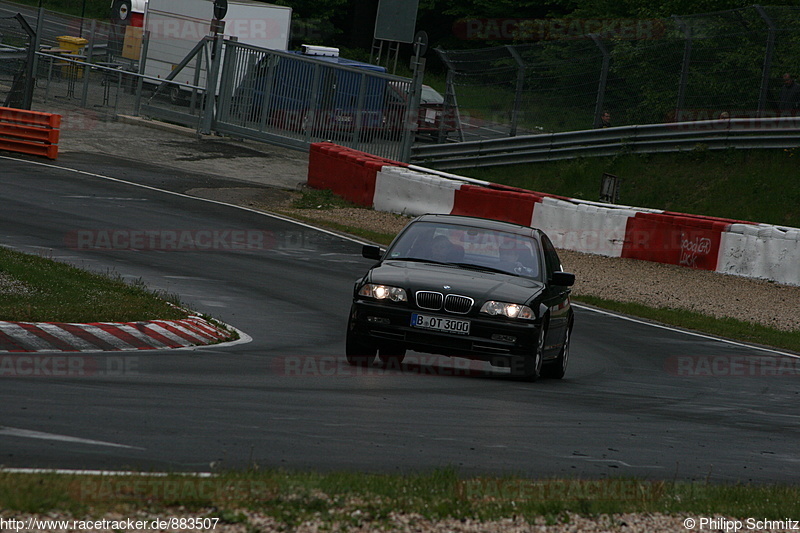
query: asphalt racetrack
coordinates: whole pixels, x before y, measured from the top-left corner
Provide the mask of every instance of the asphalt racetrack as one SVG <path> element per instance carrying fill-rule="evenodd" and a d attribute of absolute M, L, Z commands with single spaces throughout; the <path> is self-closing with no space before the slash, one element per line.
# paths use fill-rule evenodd
<path fill-rule="evenodd" d="M 360 256 L 360 243 L 265 214 L 181 195 L 192 187 L 230 186 L 236 183 L 121 160 L 70 153 L 55 164 L 0 157 L 3 204 L 0 214 L 0 245 L 43 254 L 97 271 L 114 271 L 129 279 L 142 279 L 152 288 L 177 293 L 184 302 L 243 331 L 244 342 L 223 346 L 171 351 L 41 354 L 56 359 L 41 363 L 40 373 L 13 374 L 19 354 L 0 353 L 2 400 L 0 404 L 0 464 L 6 467 L 201 471 L 257 465 L 302 469 L 407 472 L 452 466 L 466 473 L 511 473 L 542 477 L 698 479 L 720 482 L 797 482 L 800 392 L 796 374 L 775 377 L 764 365 L 800 366 L 793 356 L 678 331 L 585 308 L 577 308 L 570 369 L 565 379 L 526 383 L 510 380 L 502 369 L 410 353 L 404 370 L 376 367 L 360 373 L 343 363 L 345 325 L 353 282 L 371 263 Z M 45 371 L 57 358 L 68 358 L 87 371 L 63 377 Z"/>

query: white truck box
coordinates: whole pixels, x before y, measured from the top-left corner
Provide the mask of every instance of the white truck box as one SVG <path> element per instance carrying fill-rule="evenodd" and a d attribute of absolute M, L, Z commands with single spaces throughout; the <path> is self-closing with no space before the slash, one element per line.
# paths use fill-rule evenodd
<path fill-rule="evenodd" d="M 203 38 L 211 34 L 211 21 L 213 17 L 213 0 L 149 0 L 145 13 L 144 22 L 145 30 L 150 32 L 146 58 L 144 58 L 144 74 L 165 79 Z M 224 37 L 237 37 L 239 42 L 263 48 L 278 50 L 286 50 L 289 44 L 292 8 L 249 0 L 229 0 L 227 13 L 223 20 L 225 24 Z M 173 79 L 179 83 L 194 84 L 196 57 Z M 205 86 L 208 65 L 205 56 L 198 83 Z"/>

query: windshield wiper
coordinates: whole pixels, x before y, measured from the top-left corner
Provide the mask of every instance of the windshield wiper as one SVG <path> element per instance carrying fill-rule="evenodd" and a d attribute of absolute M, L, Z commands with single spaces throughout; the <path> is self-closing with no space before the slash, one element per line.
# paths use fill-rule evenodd
<path fill-rule="evenodd" d="M 488 272 L 499 273 L 509 275 L 515 275 L 514 273 L 509 271 L 493 267 L 468 263 L 448 263 L 450 264 L 464 268 L 469 269 Z"/>
<path fill-rule="evenodd" d="M 415 257 L 391 257 L 384 260 L 400 261 L 419 262 L 435 264 L 444 265 L 450 265 L 455 263 L 442 262 L 430 259 Z"/>

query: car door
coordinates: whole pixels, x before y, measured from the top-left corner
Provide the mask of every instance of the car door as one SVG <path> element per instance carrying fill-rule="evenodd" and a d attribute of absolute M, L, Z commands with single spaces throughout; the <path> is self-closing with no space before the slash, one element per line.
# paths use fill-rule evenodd
<path fill-rule="evenodd" d="M 562 271 L 562 266 L 556 250 L 551 241 L 545 234 L 541 234 L 541 242 L 545 264 L 546 284 L 544 299 L 544 303 L 550 311 L 550 317 L 548 333 L 545 342 L 545 355 L 549 357 L 557 356 L 564 342 L 570 314 L 569 287 L 555 285 L 552 283 L 553 273 Z"/>

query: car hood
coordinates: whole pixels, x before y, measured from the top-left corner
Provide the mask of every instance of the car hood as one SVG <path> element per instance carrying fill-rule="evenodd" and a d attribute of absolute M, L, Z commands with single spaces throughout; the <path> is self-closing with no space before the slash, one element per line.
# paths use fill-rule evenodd
<path fill-rule="evenodd" d="M 525 304 L 540 294 L 544 287 L 543 283 L 530 279 L 502 273 L 486 272 L 453 266 L 398 260 L 390 260 L 382 263 L 371 270 L 367 277 L 370 282 L 401 287 L 414 291 L 425 290 L 468 296 L 478 301 L 484 301 L 488 299 Z M 450 289 L 443 289 L 446 284 Z"/>

